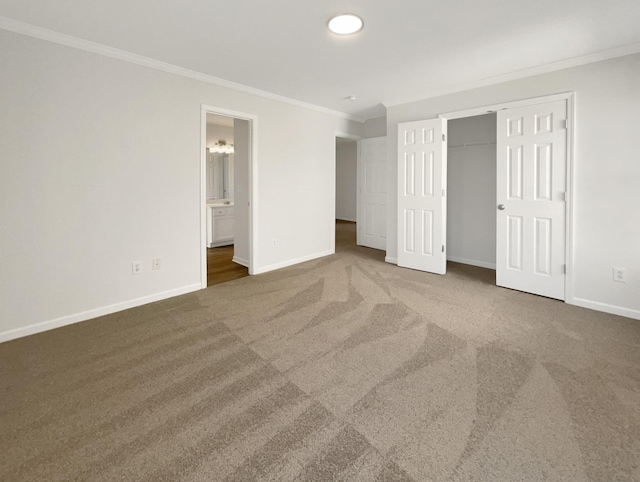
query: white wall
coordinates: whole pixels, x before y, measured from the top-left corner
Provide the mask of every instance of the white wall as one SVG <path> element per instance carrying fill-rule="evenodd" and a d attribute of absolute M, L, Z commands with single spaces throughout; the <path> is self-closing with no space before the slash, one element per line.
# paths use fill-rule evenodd
<path fill-rule="evenodd" d="M 496 132 L 496 114 L 448 120 L 447 155 L 447 259 L 454 261 L 495 269 L 496 257 Z"/>
<path fill-rule="evenodd" d="M 640 226 L 638 214 L 640 203 L 640 163 L 638 157 L 640 138 L 637 131 L 640 123 L 640 55 L 632 55 L 555 72 L 387 108 L 389 169 L 388 258 L 397 258 L 397 193 L 396 189 L 397 123 L 437 117 L 438 114 L 568 91 L 576 91 L 573 258 L 569 264 L 573 284 L 568 293 L 567 302 L 633 317 L 640 318 Z M 613 266 L 627 268 L 628 283 L 617 283 L 612 280 Z"/>
<path fill-rule="evenodd" d="M 386 116 L 382 116 L 366 120 L 364 124 L 364 134 L 363 138 L 383 137 L 387 135 L 387 121 Z"/>
<path fill-rule="evenodd" d="M 357 142 L 346 140 L 336 140 L 336 203 L 335 218 L 348 221 L 356 221 L 357 211 L 356 203 L 357 187 Z"/>
<path fill-rule="evenodd" d="M 258 142 L 256 246 L 255 268 L 261 271 L 330 253 L 334 250 L 335 131 L 362 136 L 362 125 L 321 112 L 232 90 L 18 34 L 0 31 L 0 91 L 2 95 L 0 122 L 2 171 L 0 188 L 0 341 L 199 288 L 201 243 L 200 230 L 201 104 L 255 114 L 258 118 Z M 142 260 L 144 273 L 132 276 L 131 262 Z M 150 260 L 162 257 L 162 270 L 150 271 Z M 275 248 L 270 245 L 273 238 L 279 240 Z"/>

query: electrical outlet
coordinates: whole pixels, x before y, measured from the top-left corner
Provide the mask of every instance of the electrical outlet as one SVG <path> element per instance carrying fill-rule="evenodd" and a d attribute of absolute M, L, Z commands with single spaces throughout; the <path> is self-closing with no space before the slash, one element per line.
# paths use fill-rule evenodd
<path fill-rule="evenodd" d="M 161 258 L 154 258 L 152 261 L 152 270 L 160 270 L 161 268 Z"/>
<path fill-rule="evenodd" d="M 277 245 L 277 241 L 276 238 L 273 238 L 272 241 L 272 246 L 274 249 Z"/>
<path fill-rule="evenodd" d="M 143 266 L 142 261 L 134 261 L 132 264 L 132 274 L 134 274 L 134 275 L 142 273 L 143 269 Z"/>
<path fill-rule="evenodd" d="M 614 267 L 613 270 L 613 280 L 619 282 L 626 282 L 626 272 L 625 268 L 618 268 Z"/>

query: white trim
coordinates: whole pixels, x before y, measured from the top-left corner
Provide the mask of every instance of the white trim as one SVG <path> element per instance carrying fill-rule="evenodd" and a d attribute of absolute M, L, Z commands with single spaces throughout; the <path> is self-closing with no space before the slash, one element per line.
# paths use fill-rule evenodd
<path fill-rule="evenodd" d="M 362 136 L 358 135 L 351 134 L 346 132 L 338 131 L 334 131 L 334 136 L 337 138 L 341 138 L 353 140 L 357 141 L 362 139 Z"/>
<path fill-rule="evenodd" d="M 565 204 L 565 261 L 566 265 L 565 282 L 565 292 L 564 301 L 571 299 L 573 295 L 573 273 L 574 259 L 573 255 L 574 237 L 573 206 L 575 143 L 575 128 L 576 118 L 575 114 L 576 102 L 576 92 L 563 92 L 544 96 L 524 99 L 440 114 L 438 117 L 448 121 L 465 117 L 470 117 L 506 109 L 559 101 L 563 100 L 567 102 L 566 107 L 566 112 L 568 124 L 567 131 L 566 189 Z"/>
<path fill-rule="evenodd" d="M 574 95 L 574 92 L 563 92 L 561 93 L 553 94 L 537 97 L 522 99 L 496 104 L 492 104 L 464 110 L 450 112 L 439 114 L 439 118 L 450 120 L 486 114 L 510 108 L 522 107 L 544 103 L 554 102 L 561 100 L 566 100 L 570 98 Z"/>
<path fill-rule="evenodd" d="M 0 15 L 0 29 L 5 30 L 43 40 L 127 62 L 164 72 L 249 94 L 338 117 L 362 123 L 366 120 L 363 118 L 294 99 L 216 77 L 136 54 L 130 52 L 54 31 L 11 19 Z"/>
<path fill-rule="evenodd" d="M 249 268 L 249 264 L 250 265 L 249 261 L 235 256 L 233 256 L 232 261 L 242 266 Z"/>
<path fill-rule="evenodd" d="M 253 116 L 250 123 L 250 148 L 249 185 L 250 192 L 249 197 L 250 208 L 249 206 L 249 264 L 248 268 L 250 276 L 255 274 L 255 268 L 258 264 L 258 198 L 258 120 L 257 116 Z"/>
<path fill-rule="evenodd" d="M 547 73 L 625 56 L 635 54 L 640 52 L 640 42 L 627 45 L 564 60 L 541 65 L 521 70 L 487 78 L 456 85 L 452 85 L 440 88 L 431 88 L 428 95 L 419 99 L 412 98 L 408 98 L 391 102 L 381 100 L 381 104 L 388 108 L 414 102 L 479 88 Z"/>
<path fill-rule="evenodd" d="M 335 254 L 335 249 L 325 251 L 282 262 L 255 269 L 253 274 L 260 274 L 279 269 L 301 263 L 323 257 Z"/>
<path fill-rule="evenodd" d="M 450 261 L 463 264 L 475 266 L 489 269 L 496 270 L 496 263 L 489 263 L 481 261 L 471 260 L 463 258 L 453 257 L 448 256 L 446 261 Z"/>
<path fill-rule="evenodd" d="M 64 34 L 5 17 L 0 15 L 0 29 L 24 35 L 81 50 L 139 65 L 218 86 L 324 113 L 334 116 L 363 123 L 367 120 L 384 116 L 382 115 L 366 118 L 337 111 L 240 84 L 157 60 L 76 37 Z M 532 76 L 633 54 L 640 52 L 640 42 L 631 44 L 565 60 L 471 82 L 431 90 L 429 96 L 418 99 L 410 98 L 400 101 L 389 102 L 384 100 L 380 103 L 386 108 L 445 95 Z"/>
<path fill-rule="evenodd" d="M 578 298 L 568 298 L 565 303 L 593 310 L 630 318 L 640 320 L 640 310 L 636 310 L 619 306 Z"/>
<path fill-rule="evenodd" d="M 23 327 L 10 330 L 0 333 L 0 343 L 11 340 L 39 333 L 84 321 L 143 305 L 200 290 L 200 283 L 190 285 L 146 296 L 74 314 L 54 319 L 33 324 Z"/>
<path fill-rule="evenodd" d="M 356 142 L 356 187 L 355 185 L 356 193 L 356 217 L 355 221 L 356 225 L 356 245 L 361 246 L 361 242 L 363 222 L 361 211 L 362 207 L 361 178 L 362 174 L 361 169 L 361 153 L 362 155 L 361 139 Z M 337 173 L 336 175 L 336 186 L 337 184 Z"/>
<path fill-rule="evenodd" d="M 201 255 L 200 259 L 201 283 L 201 289 L 205 289 L 207 285 L 207 221 L 208 211 L 206 203 L 207 190 L 206 185 L 206 168 L 207 158 L 206 154 L 207 128 L 207 110 L 203 104 L 201 107 L 201 135 L 200 140 L 201 144 L 200 149 L 201 154 L 200 171 L 200 225 L 201 229 L 200 236 L 200 243 Z"/>
<path fill-rule="evenodd" d="M 201 162 L 200 178 L 201 240 L 201 289 L 207 288 L 207 248 L 206 237 L 207 233 L 206 218 L 207 213 L 206 198 L 206 131 L 207 125 L 206 118 L 208 113 L 227 116 L 248 121 L 250 134 L 249 156 L 250 160 L 248 169 L 249 207 L 249 258 L 248 263 L 242 265 L 248 267 L 250 275 L 255 274 L 254 269 L 257 264 L 257 241 L 258 229 L 257 225 L 258 213 L 258 184 L 257 180 L 258 170 L 258 116 L 228 109 L 202 104 L 201 109 L 201 138 L 200 142 Z"/>
<path fill-rule="evenodd" d="M 393 257 L 385 256 L 385 262 L 392 264 L 398 265 L 398 262 L 397 258 Z"/>
<path fill-rule="evenodd" d="M 574 252 L 574 245 L 575 241 L 574 232 L 574 219 L 573 215 L 574 197 L 574 171 L 575 149 L 575 126 L 577 118 L 575 114 L 576 98 L 576 93 L 572 92 L 566 99 L 567 119 L 568 124 L 567 129 L 567 153 L 565 207 L 565 264 L 566 268 L 565 273 L 565 303 L 569 299 L 573 299 L 573 275 L 575 263 Z"/>

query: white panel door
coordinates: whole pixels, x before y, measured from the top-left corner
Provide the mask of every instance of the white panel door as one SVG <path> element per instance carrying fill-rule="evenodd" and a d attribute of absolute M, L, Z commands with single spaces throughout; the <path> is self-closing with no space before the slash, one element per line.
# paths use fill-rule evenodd
<path fill-rule="evenodd" d="M 359 141 L 357 173 L 357 244 L 363 246 L 386 251 L 386 211 L 387 207 L 386 150 L 386 137 L 378 137 Z"/>
<path fill-rule="evenodd" d="M 565 300 L 565 203 L 567 148 L 567 131 L 566 126 L 567 112 L 565 100 L 497 111 L 497 240 L 496 279 L 497 285 L 553 298 Z"/>
<path fill-rule="evenodd" d="M 446 174 L 446 150 L 445 146 L 446 122 L 443 118 L 419 121 L 398 124 L 398 266 L 441 274 L 446 274 L 446 202 L 445 198 Z"/>

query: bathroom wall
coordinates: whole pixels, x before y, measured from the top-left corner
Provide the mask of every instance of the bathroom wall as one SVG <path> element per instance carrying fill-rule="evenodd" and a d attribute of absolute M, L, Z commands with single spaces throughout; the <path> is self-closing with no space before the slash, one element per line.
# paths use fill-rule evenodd
<path fill-rule="evenodd" d="M 234 144 L 234 128 L 229 126 L 225 126 L 212 123 L 207 122 L 207 136 L 206 147 L 211 148 L 220 140 L 224 140 L 228 145 Z"/>

